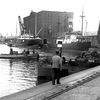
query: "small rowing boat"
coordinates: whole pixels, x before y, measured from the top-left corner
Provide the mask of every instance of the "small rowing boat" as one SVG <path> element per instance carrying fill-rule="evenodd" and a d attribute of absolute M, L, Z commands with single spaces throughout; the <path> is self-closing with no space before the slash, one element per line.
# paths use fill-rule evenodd
<path fill-rule="evenodd" d="M 20 54 L 14 55 L 16 54 L 10 55 L 12 54 L 1 54 L 0 57 L 0 59 L 37 59 L 37 55 L 36 54 L 32 54 L 26 55 Z"/>

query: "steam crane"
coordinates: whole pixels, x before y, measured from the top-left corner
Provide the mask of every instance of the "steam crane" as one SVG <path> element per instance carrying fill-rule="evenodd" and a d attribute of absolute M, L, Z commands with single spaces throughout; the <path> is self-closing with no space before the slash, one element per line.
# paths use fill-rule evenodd
<path fill-rule="evenodd" d="M 21 35 L 25 34 L 25 28 L 24 24 L 23 24 L 20 16 L 18 16 L 19 23 L 20 29 L 20 31 Z"/>
<path fill-rule="evenodd" d="M 28 34 L 27 32 L 26 34 L 26 28 L 23 23 L 20 16 L 18 16 L 18 18 L 20 29 L 20 33 L 21 33 L 19 37 L 16 39 L 18 39 L 17 46 L 29 46 L 33 45 L 42 46 L 43 44 L 42 43 L 42 39 L 41 39 L 37 37 L 40 32 L 42 29 L 42 27 L 38 33 L 37 32 L 36 30 L 37 35 L 36 36 L 36 37 L 31 36 L 30 33 L 30 29 Z M 35 28 L 36 28 L 36 27 L 35 26 Z"/>

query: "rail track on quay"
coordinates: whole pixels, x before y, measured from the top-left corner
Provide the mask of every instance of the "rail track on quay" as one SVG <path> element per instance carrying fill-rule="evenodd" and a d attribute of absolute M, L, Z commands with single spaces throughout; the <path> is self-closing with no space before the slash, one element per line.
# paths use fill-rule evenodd
<path fill-rule="evenodd" d="M 70 90 L 82 85 L 85 83 L 86 83 L 100 76 L 100 72 L 95 72 L 95 71 L 91 73 L 90 73 L 87 75 L 83 77 L 76 80 L 71 81 L 68 83 L 55 86 L 54 88 L 49 91 L 50 92 L 45 91 L 45 93 L 43 93 L 36 95 L 33 97 L 26 99 L 24 100 L 50 100 L 57 97 L 58 96 L 64 93 L 69 91 Z M 56 88 L 58 89 L 55 89 Z"/>

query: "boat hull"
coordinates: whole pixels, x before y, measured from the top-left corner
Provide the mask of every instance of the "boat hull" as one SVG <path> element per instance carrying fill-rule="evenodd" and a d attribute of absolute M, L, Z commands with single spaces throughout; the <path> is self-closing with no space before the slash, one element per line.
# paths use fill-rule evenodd
<path fill-rule="evenodd" d="M 17 39 L 15 43 L 11 44 L 14 46 L 31 46 L 35 45 L 40 46 L 42 45 L 42 40 L 40 39 Z"/>
<path fill-rule="evenodd" d="M 91 46 L 91 42 L 72 42 L 74 43 L 67 44 L 63 44 L 62 47 L 64 49 L 79 50 L 85 51 L 88 50 Z"/>
<path fill-rule="evenodd" d="M 0 57 L 0 59 L 37 59 L 37 55 L 19 55 L 21 54 L 17 55 L 13 55 L 5 54 L 1 54 Z"/>

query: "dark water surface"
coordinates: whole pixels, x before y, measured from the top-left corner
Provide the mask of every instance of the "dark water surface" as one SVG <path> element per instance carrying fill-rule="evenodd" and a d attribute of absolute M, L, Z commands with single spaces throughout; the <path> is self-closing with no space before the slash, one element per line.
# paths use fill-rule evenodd
<path fill-rule="evenodd" d="M 16 60 L 12 59 L 14 60 L 8 59 L 0 59 L 0 97 L 14 93 L 22 90 L 30 88 L 36 86 L 38 80 L 37 79 L 37 68 L 39 64 L 37 61 L 31 60 L 30 61 L 24 60 Z M 10 49 L 8 46 L 1 44 L 0 45 L 0 54 L 8 54 Z M 71 51 L 69 52 L 64 53 L 64 55 L 68 57 L 77 55 L 77 53 L 72 53 Z M 22 52 L 24 48 L 13 48 L 13 50 L 15 50 L 19 52 L 20 53 Z M 39 52 L 41 52 L 40 50 Z M 51 50 L 50 52 L 52 52 Z"/>

